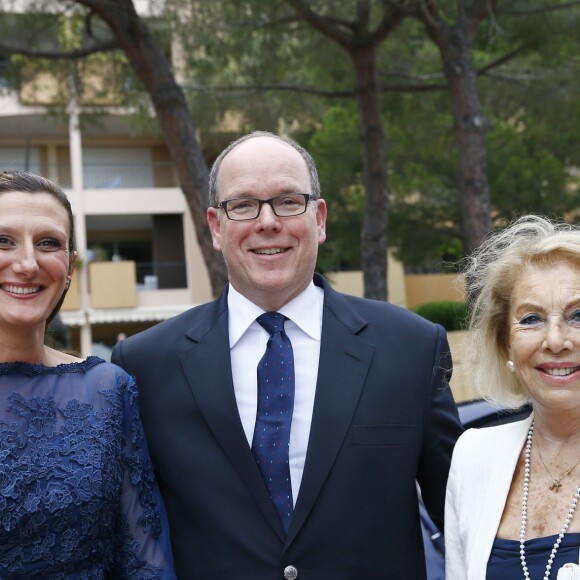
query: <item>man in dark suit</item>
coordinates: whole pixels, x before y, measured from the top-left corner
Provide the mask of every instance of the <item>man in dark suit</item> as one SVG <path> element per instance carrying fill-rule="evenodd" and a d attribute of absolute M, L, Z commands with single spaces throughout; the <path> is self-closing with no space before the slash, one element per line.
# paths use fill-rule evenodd
<path fill-rule="evenodd" d="M 323 277 L 314 274 L 318 245 L 325 241 L 326 205 L 321 197 L 315 166 L 309 154 L 295 143 L 258 131 L 233 142 L 217 159 L 211 172 L 208 218 L 215 249 L 224 255 L 230 282 L 217 300 L 197 307 L 116 345 L 112 360 L 135 375 L 141 392 L 142 418 L 170 521 L 176 569 L 180 578 L 196 580 L 273 580 L 277 579 L 348 580 L 419 580 L 426 578 L 415 481 L 420 483 L 424 502 L 435 521 L 442 526 L 445 489 L 453 446 L 461 430 L 448 382 L 451 363 L 444 329 L 391 304 L 347 296 L 334 291 Z M 262 327 L 265 311 L 283 324 L 276 329 Z M 275 373 L 264 376 L 264 365 Z"/>

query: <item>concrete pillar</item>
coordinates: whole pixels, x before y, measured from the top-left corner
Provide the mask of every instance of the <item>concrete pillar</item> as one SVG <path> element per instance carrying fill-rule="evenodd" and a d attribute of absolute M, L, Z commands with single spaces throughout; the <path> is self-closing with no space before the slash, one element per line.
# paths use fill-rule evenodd
<path fill-rule="evenodd" d="M 73 194 L 76 201 L 74 208 L 75 212 L 75 231 L 78 250 L 84 265 L 77 272 L 79 285 L 80 307 L 85 319 L 80 328 L 80 345 L 82 358 L 90 355 L 92 351 L 92 332 L 88 315 L 90 307 L 90 300 L 88 286 L 88 265 L 86 261 L 87 240 L 86 227 L 86 221 L 84 209 L 84 193 L 82 151 L 82 143 L 79 119 L 80 115 L 80 108 L 74 90 L 71 90 L 71 99 L 69 105 L 69 141 L 72 187 Z"/>

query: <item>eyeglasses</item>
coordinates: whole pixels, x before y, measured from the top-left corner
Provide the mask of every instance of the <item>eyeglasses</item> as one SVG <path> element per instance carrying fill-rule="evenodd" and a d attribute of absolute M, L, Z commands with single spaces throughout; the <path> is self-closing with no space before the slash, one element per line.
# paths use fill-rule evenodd
<path fill-rule="evenodd" d="M 223 209 L 230 220 L 240 221 L 256 219 L 259 215 L 263 205 L 266 204 L 270 205 L 275 215 L 279 217 L 289 217 L 301 215 L 306 212 L 308 202 L 314 199 L 311 194 L 297 193 L 289 193 L 275 196 L 269 199 L 241 198 L 236 198 L 222 201 L 213 207 Z"/>

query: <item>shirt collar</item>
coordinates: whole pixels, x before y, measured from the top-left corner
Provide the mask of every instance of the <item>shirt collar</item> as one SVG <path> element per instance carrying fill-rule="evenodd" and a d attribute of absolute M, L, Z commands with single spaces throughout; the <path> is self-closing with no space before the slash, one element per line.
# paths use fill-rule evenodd
<path fill-rule="evenodd" d="M 306 289 L 278 311 L 288 317 L 290 321 L 315 340 L 320 341 L 322 326 L 322 310 L 324 295 L 324 291 L 310 282 Z M 228 293 L 229 336 L 230 348 L 234 347 L 237 342 L 253 323 L 259 326 L 255 319 L 266 311 L 253 303 L 235 289 L 230 282 Z"/>

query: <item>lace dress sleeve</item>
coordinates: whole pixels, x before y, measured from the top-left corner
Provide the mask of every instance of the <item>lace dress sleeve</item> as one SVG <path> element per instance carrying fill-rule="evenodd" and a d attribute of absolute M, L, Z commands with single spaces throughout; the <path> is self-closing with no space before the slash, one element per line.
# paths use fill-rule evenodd
<path fill-rule="evenodd" d="M 138 392 L 135 382 L 130 376 L 123 373 L 119 378 L 123 409 L 123 445 L 122 456 L 124 472 L 119 515 L 116 532 L 115 578 L 170 580 L 176 578 L 173 567 L 167 518 L 159 490 L 155 480 L 153 468 L 148 452 L 144 433 L 138 410 Z"/>

